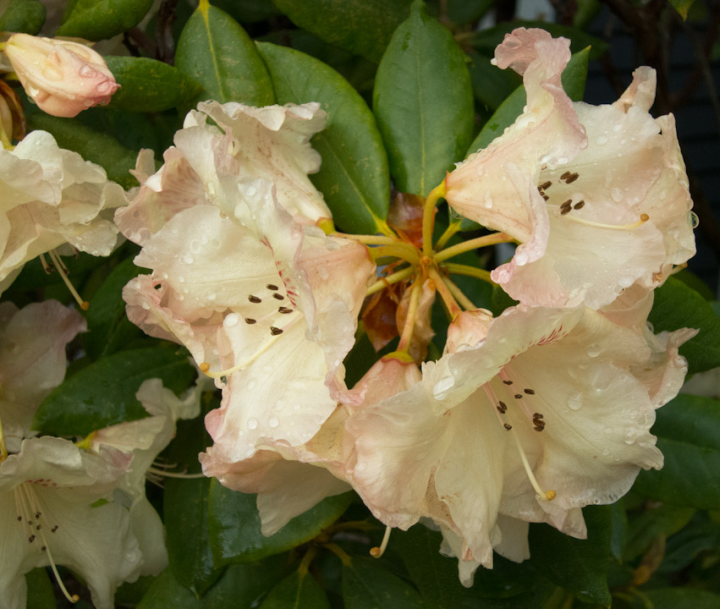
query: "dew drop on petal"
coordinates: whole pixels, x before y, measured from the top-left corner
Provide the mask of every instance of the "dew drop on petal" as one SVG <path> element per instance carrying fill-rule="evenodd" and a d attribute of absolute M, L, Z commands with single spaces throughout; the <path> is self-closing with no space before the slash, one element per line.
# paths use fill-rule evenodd
<path fill-rule="evenodd" d="M 589 344 L 587 351 L 587 355 L 592 358 L 594 358 L 600 355 L 601 351 L 601 347 L 598 343 L 594 343 L 590 345 Z"/>
<path fill-rule="evenodd" d="M 609 449 L 604 449 L 602 452 L 602 453 L 604 456 L 608 456 L 610 453 Z"/>
<path fill-rule="evenodd" d="M 694 229 L 695 228 L 699 225 L 699 220 L 698 216 L 694 212 L 690 212 L 689 215 L 689 222 L 690 226 Z"/>
<path fill-rule="evenodd" d="M 626 433 L 625 438 L 625 443 L 629 445 L 630 445 L 634 444 L 637 438 L 637 433 L 636 431 L 631 429 Z"/>
<path fill-rule="evenodd" d="M 274 429 L 275 427 L 276 429 L 279 425 L 279 420 L 276 418 L 274 417 L 269 420 L 269 426 Z"/>
<path fill-rule="evenodd" d="M 248 419 L 247 424 L 248 429 L 253 430 L 254 430 L 258 427 L 258 423 L 257 419 L 253 418 L 249 418 L 251 419 Z"/>
<path fill-rule="evenodd" d="M 194 263 L 194 258 L 189 254 L 187 254 L 183 257 L 183 261 L 184 263 L 189 265 Z"/>
<path fill-rule="evenodd" d="M 605 145 L 608 141 L 608 137 L 601 135 L 596 138 L 595 143 L 596 145 L 601 146 Z"/>
<path fill-rule="evenodd" d="M 613 187 L 611 190 L 611 195 L 612 199 L 616 202 L 620 202 L 624 199 L 624 194 L 622 190 L 618 187 Z"/>
<path fill-rule="evenodd" d="M 568 407 L 572 410 L 577 411 L 582 407 L 583 403 L 583 397 L 581 393 L 574 393 L 569 396 L 568 401 Z"/>
<path fill-rule="evenodd" d="M 226 327 L 233 327 L 237 325 L 239 321 L 239 317 L 238 315 L 234 313 L 229 313 L 225 318 L 222 324 Z"/>

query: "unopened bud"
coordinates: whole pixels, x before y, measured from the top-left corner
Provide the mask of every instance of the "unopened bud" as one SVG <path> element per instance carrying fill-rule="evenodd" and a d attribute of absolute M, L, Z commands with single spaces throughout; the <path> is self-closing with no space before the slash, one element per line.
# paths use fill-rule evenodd
<path fill-rule="evenodd" d="M 49 114 L 61 117 L 73 117 L 83 110 L 99 104 L 107 104 L 118 86 L 103 58 L 96 52 L 82 44 L 68 41 L 36 37 L 25 34 L 13 34 L 6 43 L 5 52 L 27 94 L 43 110 Z"/>

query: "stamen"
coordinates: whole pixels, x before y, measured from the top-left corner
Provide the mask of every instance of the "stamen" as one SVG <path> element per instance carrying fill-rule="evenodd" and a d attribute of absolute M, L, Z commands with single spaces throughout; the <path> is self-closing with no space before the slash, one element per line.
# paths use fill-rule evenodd
<path fill-rule="evenodd" d="M 260 298 L 253 295 L 249 295 L 248 298 L 249 302 L 257 304 L 257 303 L 261 303 L 262 301 Z"/>
<path fill-rule="evenodd" d="M 583 200 L 581 200 L 572 207 L 576 210 L 582 209 L 584 207 L 585 203 L 585 201 Z"/>
<path fill-rule="evenodd" d="M 523 464 L 529 479 L 533 487 L 541 500 L 552 501 L 556 496 L 556 492 L 553 490 L 543 491 L 533 473 L 531 469 L 525 453 L 516 434 L 512 434 Z"/>
<path fill-rule="evenodd" d="M 69 280 L 67 276 L 68 272 L 67 269 L 54 251 L 50 250 L 48 253 L 60 276 L 68 289 L 75 299 L 81 309 L 85 311 L 88 310 L 90 305 L 88 301 L 84 301 Z"/>
<path fill-rule="evenodd" d="M 293 313 L 293 309 L 282 306 L 277 310 L 282 314 L 289 314 Z"/>
<path fill-rule="evenodd" d="M 381 543 L 380 547 L 375 547 L 370 550 L 370 554 L 375 558 L 380 558 L 384 553 L 387 547 L 389 541 L 390 535 L 392 528 L 387 525 L 383 539 Z"/>
<path fill-rule="evenodd" d="M 539 186 L 540 189 L 545 190 L 546 190 L 553 185 L 551 181 L 547 181 L 545 182 Z"/>
<path fill-rule="evenodd" d="M 272 291 L 276 291 L 279 289 L 278 286 L 277 286 L 273 284 L 268 284 L 267 283 L 266 288 Z"/>
<path fill-rule="evenodd" d="M 512 425 L 505 423 L 504 426 L 505 429 L 509 431 L 512 430 Z"/>
<path fill-rule="evenodd" d="M 278 293 L 274 293 L 273 296 L 275 299 L 280 300 L 284 300 L 285 298 L 284 296 Z"/>
<path fill-rule="evenodd" d="M 649 216 L 646 214 L 642 214 L 639 221 L 631 224 L 621 225 L 614 225 L 594 222 L 574 216 L 570 216 L 569 219 L 582 224 L 599 228 L 603 228 L 621 230 L 631 230 L 640 226 L 649 220 Z"/>
<path fill-rule="evenodd" d="M 244 319 L 245 323 L 246 323 L 250 325 L 254 324 L 258 321 L 252 318 L 246 318 Z"/>
<path fill-rule="evenodd" d="M 534 390 L 529 388 L 525 388 L 524 391 L 526 394 L 531 395 L 535 395 L 535 391 Z"/>
<path fill-rule="evenodd" d="M 175 473 L 169 472 L 162 470 L 157 469 L 153 467 L 149 467 L 147 471 L 159 477 L 163 477 L 185 479 L 198 479 L 206 477 L 203 473 L 194 474 L 180 473 Z"/>
<path fill-rule="evenodd" d="M 270 331 L 273 336 L 275 336 L 279 335 L 283 333 L 283 329 L 278 328 L 273 326 L 270 326 Z"/>

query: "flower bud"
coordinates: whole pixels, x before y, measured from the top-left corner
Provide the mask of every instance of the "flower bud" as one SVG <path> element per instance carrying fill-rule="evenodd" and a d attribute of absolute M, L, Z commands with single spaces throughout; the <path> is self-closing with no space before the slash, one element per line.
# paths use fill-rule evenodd
<path fill-rule="evenodd" d="M 61 40 L 36 37 L 24 34 L 15 34 L 6 42 L 6 54 L 26 92 L 39 107 L 49 114 L 61 117 L 73 117 L 83 110 L 99 104 L 107 104 L 115 90 L 119 87 L 103 59 L 98 53 L 79 43 Z"/>

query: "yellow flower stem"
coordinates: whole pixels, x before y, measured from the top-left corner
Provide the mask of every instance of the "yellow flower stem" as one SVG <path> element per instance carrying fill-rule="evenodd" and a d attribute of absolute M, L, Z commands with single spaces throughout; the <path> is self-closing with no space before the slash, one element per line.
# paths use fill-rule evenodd
<path fill-rule="evenodd" d="M 399 343 L 396 351 L 408 353 L 415 325 L 420 293 L 422 288 L 422 282 L 418 280 L 413 287 L 410 297 L 410 301 L 406 318 Z"/>
<path fill-rule="evenodd" d="M 390 257 L 399 258 L 415 264 L 419 263 L 419 257 L 417 251 L 412 246 L 397 241 L 394 245 L 385 245 L 369 248 L 369 251 L 375 260 L 382 257 Z"/>
<path fill-rule="evenodd" d="M 496 285 L 492 280 L 489 271 L 467 265 L 452 263 L 445 263 L 443 266 L 449 274 L 469 276 L 488 282 L 492 285 Z"/>
<path fill-rule="evenodd" d="M 432 237 L 434 222 L 434 218 L 435 208 L 439 200 L 445 196 L 446 190 L 445 180 L 443 180 L 440 185 L 434 188 L 429 194 L 425 202 L 423 217 L 423 254 L 427 257 L 431 257 L 433 249 L 432 244 Z"/>
<path fill-rule="evenodd" d="M 409 277 L 416 272 L 415 267 L 411 266 L 394 273 L 375 282 L 367 289 L 366 296 L 369 296 L 383 289 L 388 286 L 399 282 Z"/>
<path fill-rule="evenodd" d="M 465 252 L 492 245 L 514 241 L 514 239 L 505 233 L 496 233 L 467 241 L 450 247 L 435 254 L 434 258 L 436 262 L 441 262 Z"/>
<path fill-rule="evenodd" d="M 436 289 L 446 306 L 451 318 L 454 319 L 462 310 L 454 298 L 443 278 L 434 268 L 428 268 L 428 276 L 432 279 L 435 284 Z"/>
<path fill-rule="evenodd" d="M 310 564 L 318 552 L 318 547 L 314 545 L 311 545 L 302 560 L 298 570 L 301 576 L 305 576 L 308 572 Z"/>
<path fill-rule="evenodd" d="M 336 232 L 332 236 L 353 240 L 364 244 L 383 245 L 393 245 L 399 242 L 397 240 L 387 236 L 369 235 L 355 235 Z"/>
<path fill-rule="evenodd" d="M 449 290 L 453 296 L 458 302 L 465 310 L 474 310 L 478 308 L 462 291 L 458 286 L 447 277 L 443 277 L 443 280 Z"/>
<path fill-rule="evenodd" d="M 435 244 L 434 249 L 438 251 L 442 250 L 447 242 L 459 231 L 463 220 L 458 218 L 450 222 L 449 226 Z"/>
<path fill-rule="evenodd" d="M 0 420 L 0 462 L 4 461 L 8 456 L 8 452 L 6 447 L 5 440 L 4 432 L 1 419 Z"/>
<path fill-rule="evenodd" d="M 378 231 L 384 235 L 391 238 L 395 239 L 398 237 L 393 230 L 385 221 L 378 218 L 374 217 Z"/>
<path fill-rule="evenodd" d="M 332 543 L 323 544 L 323 548 L 324 547 L 332 552 L 340 559 L 344 566 L 351 566 L 352 562 L 351 558 L 338 544 L 330 542 Z"/>

